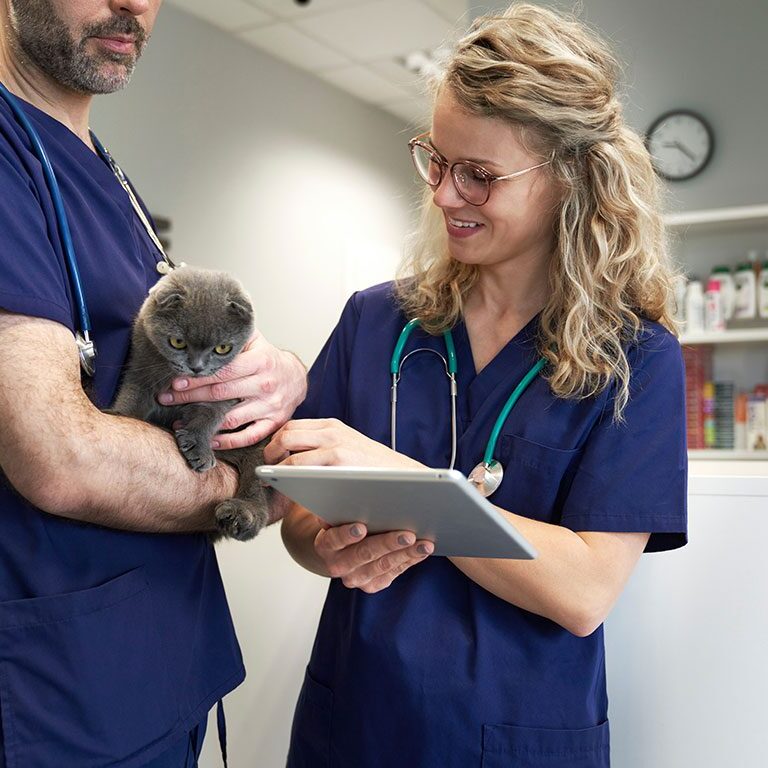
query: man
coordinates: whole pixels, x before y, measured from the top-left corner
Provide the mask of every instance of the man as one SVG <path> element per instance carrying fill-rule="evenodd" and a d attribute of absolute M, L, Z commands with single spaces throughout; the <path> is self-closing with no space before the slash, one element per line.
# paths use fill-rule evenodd
<path fill-rule="evenodd" d="M 87 127 L 92 96 L 124 87 L 151 32 L 161 0 L 0 0 L 0 80 L 17 98 L 45 145 L 61 186 L 99 354 L 90 399 L 83 390 L 74 334 L 77 318 L 51 197 L 28 137 L 6 103 L 0 99 L 0 464 L 8 482 L 0 482 L 0 766 L 81 768 L 195 765 L 209 709 L 243 680 L 244 670 L 213 551 L 205 532 L 213 528 L 213 506 L 236 491 L 236 472 L 221 463 L 204 475 L 189 471 L 169 434 L 142 422 L 104 414 L 98 409 L 111 402 L 128 349 L 131 320 L 158 274 L 160 255 L 110 166 L 96 151 Z M 293 355 L 275 349 L 257 334 L 217 382 L 176 382 L 176 398 L 242 398 L 226 426 L 250 425 L 244 431 L 218 437 L 222 449 L 259 440 L 286 420 L 305 393 L 305 369 Z"/>

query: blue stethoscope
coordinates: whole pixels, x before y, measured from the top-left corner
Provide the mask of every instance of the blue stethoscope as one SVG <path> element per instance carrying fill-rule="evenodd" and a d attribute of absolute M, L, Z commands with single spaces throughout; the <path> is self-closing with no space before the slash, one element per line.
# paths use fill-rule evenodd
<path fill-rule="evenodd" d="M 93 376 L 95 372 L 95 361 L 97 353 L 94 343 L 90 338 L 91 326 L 70 228 L 59 186 L 51 163 L 38 133 L 20 105 L 17 98 L 0 82 L 0 95 L 8 105 L 19 123 L 25 131 L 41 164 L 49 193 L 53 203 L 59 234 L 65 256 L 66 265 L 79 319 L 79 329 L 75 334 L 81 367 L 86 376 Z M 132 205 L 162 257 L 157 263 L 156 270 L 161 274 L 166 274 L 180 264 L 176 265 L 170 260 L 139 203 L 123 172 L 92 131 L 91 137 L 98 152 L 108 164 L 119 182 L 129 196 Z"/>
<path fill-rule="evenodd" d="M 398 338 L 390 362 L 391 386 L 391 448 L 396 451 L 396 434 L 397 392 L 404 364 L 411 356 L 420 352 L 429 352 L 435 354 L 442 362 L 450 387 L 451 415 L 451 452 L 450 469 L 454 468 L 457 451 L 457 376 L 458 366 L 453 337 L 450 329 L 446 330 L 443 335 L 447 353 L 447 359 L 436 350 L 425 347 L 415 349 L 403 356 L 403 350 L 411 334 L 421 324 L 417 318 L 405 324 Z M 489 497 L 497 490 L 503 479 L 503 465 L 493 457 L 501 430 L 514 406 L 533 380 L 546 365 L 546 359 L 540 358 L 528 371 L 512 392 L 498 416 L 491 432 L 482 461 L 472 470 L 468 479 L 484 497 Z"/>

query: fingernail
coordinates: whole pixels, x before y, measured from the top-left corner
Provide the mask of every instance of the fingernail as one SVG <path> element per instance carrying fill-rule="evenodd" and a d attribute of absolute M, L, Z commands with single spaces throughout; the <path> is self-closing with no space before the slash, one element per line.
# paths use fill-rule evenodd
<path fill-rule="evenodd" d="M 183 390 L 187 388 L 189 384 L 188 379 L 181 378 L 173 382 L 174 389 L 179 390 Z"/>
<path fill-rule="evenodd" d="M 350 529 L 350 533 L 353 538 L 358 538 L 362 535 L 362 531 L 359 527 L 355 525 Z"/>
<path fill-rule="evenodd" d="M 211 442 L 211 448 L 216 449 L 220 448 L 220 444 L 219 442 L 214 440 L 214 441 Z"/>
<path fill-rule="evenodd" d="M 404 546 L 408 546 L 413 543 L 412 539 L 408 536 L 402 533 L 398 538 L 399 545 Z"/>
<path fill-rule="evenodd" d="M 417 548 L 418 553 L 423 555 L 427 555 L 431 554 L 432 548 L 428 545 L 424 544 L 420 544 Z"/>
<path fill-rule="evenodd" d="M 162 393 L 158 396 L 158 400 L 161 404 L 168 405 L 173 403 L 173 395 L 169 393 Z"/>

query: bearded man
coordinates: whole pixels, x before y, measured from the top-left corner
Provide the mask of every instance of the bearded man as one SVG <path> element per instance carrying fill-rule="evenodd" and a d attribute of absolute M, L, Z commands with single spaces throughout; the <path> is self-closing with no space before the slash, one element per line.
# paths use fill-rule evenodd
<path fill-rule="evenodd" d="M 144 423 L 104 413 L 100 408 L 111 403 L 128 350 L 132 318 L 167 262 L 156 244 L 146 208 L 88 128 L 92 96 L 114 91 L 126 85 L 153 27 L 162 0 L 0 0 L 0 81 L 6 90 L 0 102 L 0 555 L 0 766 L 35 768 L 178 768 L 197 764 L 208 711 L 244 678 L 244 669 L 208 531 L 214 529 L 214 505 L 235 493 L 236 471 L 221 463 L 204 475 L 189 471 L 170 434 Z M 299 360 L 256 335 L 228 368 L 213 395 L 241 400 L 227 426 L 245 428 L 217 439 L 222 449 L 258 441 L 286 420 L 305 393 L 305 371 Z M 99 355 L 87 397 L 82 385 L 76 333 L 80 330 L 77 307 L 51 190 L 27 129 L 11 103 L 21 110 L 40 138 L 58 180 Z M 180 397 L 213 399 L 210 382 L 177 383 Z"/>

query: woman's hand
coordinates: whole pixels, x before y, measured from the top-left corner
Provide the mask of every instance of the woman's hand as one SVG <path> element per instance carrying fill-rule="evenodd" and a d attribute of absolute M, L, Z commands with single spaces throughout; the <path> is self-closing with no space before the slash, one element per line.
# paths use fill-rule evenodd
<path fill-rule="evenodd" d="M 164 405 L 175 405 L 192 402 L 238 399 L 242 401 L 227 413 L 222 430 L 232 430 L 247 424 L 245 428 L 236 432 L 216 434 L 212 448 L 224 450 L 243 447 L 257 443 L 285 423 L 305 397 L 307 388 L 306 369 L 298 358 L 290 352 L 276 349 L 257 330 L 240 353 L 228 364 L 211 377 L 176 378 L 172 383 L 173 391 L 160 394 L 158 401 Z"/>
<path fill-rule="evenodd" d="M 367 535 L 366 527 L 361 522 L 319 530 L 314 541 L 315 552 L 322 561 L 331 577 L 339 578 L 346 587 L 359 589 L 370 594 L 386 589 L 404 571 L 428 557 L 434 551 L 434 544 L 429 541 L 417 541 L 414 533 L 406 531 Z"/>
<path fill-rule="evenodd" d="M 305 419 L 286 422 L 275 434 L 265 449 L 265 459 L 268 464 L 331 466 L 344 466 L 398 468 L 424 468 L 422 464 L 371 439 L 336 419 Z"/>

